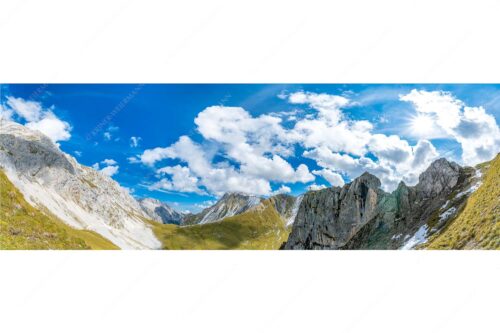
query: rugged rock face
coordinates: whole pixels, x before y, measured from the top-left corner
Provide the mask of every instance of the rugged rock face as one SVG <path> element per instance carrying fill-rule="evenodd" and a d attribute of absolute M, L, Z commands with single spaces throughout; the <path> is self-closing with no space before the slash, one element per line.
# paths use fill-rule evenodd
<path fill-rule="evenodd" d="M 424 199 L 438 197 L 444 193 L 448 193 L 458 184 L 462 169 L 459 165 L 453 162 L 448 162 L 444 157 L 433 162 L 427 170 L 420 175 L 418 184 L 417 184 L 415 189 L 419 199 Z"/>
<path fill-rule="evenodd" d="M 287 227 L 292 225 L 294 221 L 303 198 L 303 194 L 297 197 L 291 195 L 283 194 L 279 194 L 268 198 L 274 206 L 277 211 L 284 220 Z"/>
<path fill-rule="evenodd" d="M 165 224 L 175 224 L 180 225 L 185 215 L 179 212 L 178 212 L 165 203 L 162 202 L 156 199 L 149 198 L 139 199 L 138 201 L 145 214 L 153 220 Z"/>
<path fill-rule="evenodd" d="M 335 187 L 305 194 L 288 240 L 284 247 L 286 249 L 353 249 L 374 248 L 383 249 L 410 248 L 424 241 L 428 235 L 441 229 L 460 208 L 467 196 L 459 194 L 472 186 L 473 170 L 461 167 L 455 163 L 439 158 L 420 176 L 418 185 L 409 188 L 403 181 L 393 193 L 386 193 L 380 189 L 380 181 L 373 175 L 365 173 L 351 183 L 341 188 Z"/>
<path fill-rule="evenodd" d="M 143 220 L 144 214 L 139 204 L 129 193 L 110 178 L 91 168 L 80 165 L 74 158 L 64 153 L 47 137 L 40 132 L 31 130 L 19 124 L 3 120 L 0 125 L 0 164 L 9 179 L 20 191 L 28 202 L 53 214 L 69 225 L 77 229 L 86 229 L 94 231 L 100 234 L 122 248 L 140 249 L 145 248 L 159 248 L 161 244 Z"/>
<path fill-rule="evenodd" d="M 336 249 L 343 245 L 368 221 L 376 216 L 379 197 L 385 195 L 380 189 L 380 181 L 373 175 L 365 173 L 350 184 L 346 184 L 343 188 L 335 187 L 306 193 L 302 201 L 289 238 L 284 249 L 319 249 L 326 248 Z"/>
<path fill-rule="evenodd" d="M 227 193 L 214 205 L 205 209 L 199 213 L 186 216 L 182 223 L 183 225 L 202 224 L 214 222 L 242 213 L 253 207 L 257 206 L 261 202 L 261 198 L 241 193 Z"/>

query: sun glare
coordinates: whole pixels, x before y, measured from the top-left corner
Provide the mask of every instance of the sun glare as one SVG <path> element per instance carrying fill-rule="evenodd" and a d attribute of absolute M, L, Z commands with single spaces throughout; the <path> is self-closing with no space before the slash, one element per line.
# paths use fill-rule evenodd
<path fill-rule="evenodd" d="M 431 135 L 434 129 L 434 122 L 431 116 L 424 114 L 417 114 L 410 119 L 410 129 L 413 134 L 419 136 L 426 136 Z"/>

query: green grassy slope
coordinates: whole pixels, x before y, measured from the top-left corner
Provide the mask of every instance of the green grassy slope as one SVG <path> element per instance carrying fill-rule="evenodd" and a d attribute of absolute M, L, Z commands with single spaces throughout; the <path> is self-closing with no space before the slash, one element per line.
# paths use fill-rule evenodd
<path fill-rule="evenodd" d="M 154 222 L 150 222 L 157 237 L 162 241 L 164 249 L 269 249 L 279 249 L 282 243 L 287 239 L 289 232 L 285 226 L 284 222 L 272 204 L 267 199 L 262 205 L 244 213 L 217 222 L 206 224 L 180 227 L 175 225 L 164 225 Z"/>
<path fill-rule="evenodd" d="M 429 249 L 500 249 L 500 154 L 493 161 L 479 166 L 483 172 L 483 183 L 477 191 L 472 194 L 468 200 L 464 209 L 441 233 L 429 240 L 425 247 Z"/>
<path fill-rule="evenodd" d="M 58 219 L 31 206 L 0 169 L 0 249 L 19 249 L 23 250 L 36 249 L 118 249 L 115 245 L 95 232 L 83 230 L 77 230 L 70 227 Z"/>

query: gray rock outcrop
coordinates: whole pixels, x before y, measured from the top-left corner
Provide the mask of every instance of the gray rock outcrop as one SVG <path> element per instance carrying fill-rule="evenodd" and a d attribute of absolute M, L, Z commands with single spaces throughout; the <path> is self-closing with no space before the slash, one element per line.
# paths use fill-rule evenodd
<path fill-rule="evenodd" d="M 145 216 L 138 202 L 123 188 L 111 178 L 92 168 L 81 165 L 71 156 L 61 151 L 58 146 L 42 133 L 13 122 L 2 120 L 0 124 L 0 164 L 9 179 L 19 190 L 29 203 L 46 211 L 56 216 L 67 224 L 77 229 L 91 230 L 100 234 L 118 246 L 125 249 L 150 249 L 159 248 L 161 244 L 143 219 Z"/>
<path fill-rule="evenodd" d="M 300 207 L 288 240 L 282 248 L 286 249 L 361 249 L 365 248 L 394 249 L 402 247 L 409 237 L 417 232 L 420 228 L 425 227 L 425 231 L 436 230 L 442 227 L 446 221 L 439 218 L 439 213 L 445 208 L 450 208 L 450 197 L 469 186 L 473 172 L 445 159 L 440 159 L 433 162 L 425 172 L 420 175 L 418 185 L 410 187 L 401 182 L 395 192 L 387 193 L 380 189 L 380 180 L 371 174 L 365 173 L 341 188 L 335 187 L 306 193 Z M 463 200 L 458 198 L 451 200 L 456 210 L 463 204 Z"/>
<path fill-rule="evenodd" d="M 138 199 L 138 201 L 145 214 L 153 220 L 165 224 L 176 224 L 178 225 L 182 223 L 184 216 L 185 215 L 177 211 L 172 208 L 167 204 L 156 199 L 148 198 Z"/>
<path fill-rule="evenodd" d="M 182 223 L 183 225 L 204 224 L 219 221 L 225 218 L 240 214 L 260 204 L 262 199 L 256 196 L 248 195 L 243 193 L 231 192 L 223 195 L 219 201 L 214 205 L 205 209 L 201 212 L 197 214 L 186 215 Z"/>

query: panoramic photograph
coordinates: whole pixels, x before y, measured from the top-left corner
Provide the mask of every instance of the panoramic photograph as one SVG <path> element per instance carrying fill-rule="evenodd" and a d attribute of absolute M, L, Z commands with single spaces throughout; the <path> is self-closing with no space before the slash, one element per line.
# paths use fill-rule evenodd
<path fill-rule="evenodd" d="M 231 249 L 280 250 L 395 250 L 500 249 L 500 85 L 427 84 L 1 84 L 0 89 L 0 249 L 93 249 L 208 250 Z"/>

